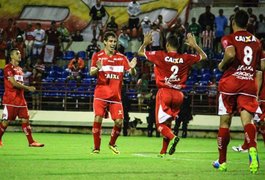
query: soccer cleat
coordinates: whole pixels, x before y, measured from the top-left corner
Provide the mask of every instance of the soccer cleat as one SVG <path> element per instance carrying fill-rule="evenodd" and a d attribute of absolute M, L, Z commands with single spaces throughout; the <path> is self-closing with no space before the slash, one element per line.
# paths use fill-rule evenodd
<path fill-rule="evenodd" d="M 45 145 L 34 141 L 33 143 L 29 144 L 29 147 L 43 147 Z"/>
<path fill-rule="evenodd" d="M 3 147 L 3 144 L 1 139 L 0 142 L 0 148 Z"/>
<path fill-rule="evenodd" d="M 99 154 L 100 152 L 101 151 L 97 149 L 93 149 L 91 153 L 92 154 Z"/>
<path fill-rule="evenodd" d="M 111 149 L 114 155 L 115 154 L 120 154 L 120 151 L 118 150 L 116 145 L 109 145 L 109 149 Z"/>
<path fill-rule="evenodd" d="M 242 146 L 240 145 L 238 146 L 233 146 L 232 149 L 236 152 L 241 152 L 245 153 L 249 151 L 246 149 L 242 149 Z"/>
<path fill-rule="evenodd" d="M 224 172 L 227 171 L 227 167 L 225 162 L 221 164 L 220 164 L 218 160 L 217 160 L 212 163 L 212 164 L 214 168 L 219 170 L 220 171 Z"/>
<path fill-rule="evenodd" d="M 176 147 L 177 143 L 178 145 L 179 140 L 178 136 L 176 136 L 171 143 L 171 146 L 169 151 L 169 155 L 170 155 L 174 154 Z"/>
<path fill-rule="evenodd" d="M 165 158 L 166 154 L 165 153 L 163 154 L 158 154 L 157 157 L 161 158 Z"/>
<path fill-rule="evenodd" d="M 257 151 L 255 147 L 251 147 L 249 150 L 249 167 L 250 171 L 252 174 L 256 174 L 258 170 L 259 166 L 259 162 L 258 155 Z"/>

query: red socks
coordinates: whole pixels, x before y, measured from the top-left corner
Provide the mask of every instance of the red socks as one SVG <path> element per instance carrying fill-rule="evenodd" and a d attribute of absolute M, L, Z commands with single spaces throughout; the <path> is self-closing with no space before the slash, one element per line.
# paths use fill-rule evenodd
<path fill-rule="evenodd" d="M 111 138 L 109 144 L 109 145 L 113 145 L 111 146 L 115 145 L 115 143 L 117 139 L 120 134 L 121 130 L 121 127 L 118 127 L 114 125 L 114 126 L 111 133 Z"/>
<path fill-rule="evenodd" d="M 227 147 L 229 143 L 230 139 L 230 132 L 228 128 L 219 128 L 219 130 L 217 140 L 219 155 L 219 163 L 222 164 L 222 163 L 226 162 Z"/>
<path fill-rule="evenodd" d="M 172 132 L 171 128 L 167 126 L 164 124 L 159 124 L 158 127 L 158 131 L 161 132 L 162 135 L 170 140 L 172 140 L 175 136 Z"/>
<path fill-rule="evenodd" d="M 92 130 L 94 141 L 94 149 L 96 150 L 100 150 L 101 136 L 101 123 L 97 122 L 94 122 Z"/>
<path fill-rule="evenodd" d="M 28 122 L 26 123 L 22 123 L 22 129 L 24 132 L 28 140 L 29 144 L 33 143 L 34 141 L 32 137 L 31 127 L 30 126 Z"/>
<path fill-rule="evenodd" d="M 5 129 L 8 127 L 3 126 L 2 122 L 1 124 L 0 122 L 0 140 L 2 140 L 2 137 L 5 131 Z"/>
<path fill-rule="evenodd" d="M 170 140 L 167 138 L 163 138 L 163 143 L 162 148 L 160 152 L 160 154 L 164 154 L 168 151 L 167 150 Z"/>
<path fill-rule="evenodd" d="M 248 124 L 244 126 L 245 136 L 245 138 L 248 144 L 248 148 L 253 147 L 257 148 L 255 147 L 257 146 L 256 135 L 256 128 L 254 124 Z"/>

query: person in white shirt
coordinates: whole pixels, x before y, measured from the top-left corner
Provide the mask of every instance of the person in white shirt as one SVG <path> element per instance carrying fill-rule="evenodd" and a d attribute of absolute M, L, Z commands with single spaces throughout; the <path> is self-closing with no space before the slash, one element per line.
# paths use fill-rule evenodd
<path fill-rule="evenodd" d="M 129 19 L 128 24 L 129 28 L 131 31 L 135 28 L 138 29 L 139 27 L 139 19 L 138 15 L 141 13 L 140 4 L 140 3 L 135 0 L 133 0 L 128 4 L 127 11 L 129 15 Z"/>
<path fill-rule="evenodd" d="M 32 53 L 34 55 L 40 55 L 42 51 L 44 44 L 45 36 L 45 32 L 42 28 L 41 30 L 41 25 L 42 24 L 38 23 L 36 24 L 36 28 L 33 33 L 34 39 Z"/>

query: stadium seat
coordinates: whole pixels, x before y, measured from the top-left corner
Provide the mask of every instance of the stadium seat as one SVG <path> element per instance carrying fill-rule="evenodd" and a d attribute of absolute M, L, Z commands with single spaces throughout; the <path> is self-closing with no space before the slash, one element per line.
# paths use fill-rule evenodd
<path fill-rule="evenodd" d="M 133 52 L 127 52 L 125 53 L 126 57 L 130 60 L 133 59 L 134 55 Z"/>
<path fill-rule="evenodd" d="M 75 53 L 76 52 L 72 51 L 68 50 L 70 51 L 66 51 L 63 56 L 63 60 L 70 60 L 74 58 L 75 57 Z"/>
<path fill-rule="evenodd" d="M 3 69 L 0 69 L 0 79 L 3 79 L 4 75 Z"/>
<path fill-rule="evenodd" d="M 78 53 L 78 57 L 83 58 L 81 59 L 86 60 L 86 51 L 79 51 Z"/>

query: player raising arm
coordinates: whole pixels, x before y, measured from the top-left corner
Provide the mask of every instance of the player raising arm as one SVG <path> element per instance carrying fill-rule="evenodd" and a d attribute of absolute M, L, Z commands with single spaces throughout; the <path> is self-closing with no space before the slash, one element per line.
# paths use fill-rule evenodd
<path fill-rule="evenodd" d="M 163 136 L 163 144 L 162 148 L 160 152 L 160 156 L 163 157 L 167 152 L 168 147 L 171 140 L 171 146 L 168 153 L 171 155 L 175 152 L 175 149 L 179 139 L 178 137 L 174 135 L 171 129 L 171 125 L 172 121 L 176 118 L 180 110 L 180 107 L 183 101 L 183 94 L 180 90 L 185 87 L 186 80 L 187 80 L 189 71 L 194 63 L 196 63 L 207 58 L 206 54 L 204 52 L 197 44 L 194 36 L 190 34 L 187 34 L 186 44 L 193 48 L 197 51 L 198 55 L 192 54 L 179 54 L 177 50 L 179 46 L 178 37 L 176 36 L 168 36 L 166 44 L 166 51 L 146 51 L 145 47 L 152 43 L 152 37 L 150 33 L 145 35 L 143 44 L 141 46 L 138 52 L 139 55 L 144 56 L 150 61 L 154 63 L 154 69 L 156 81 L 156 84 L 159 89 L 156 96 L 156 126 L 158 130 Z"/>

